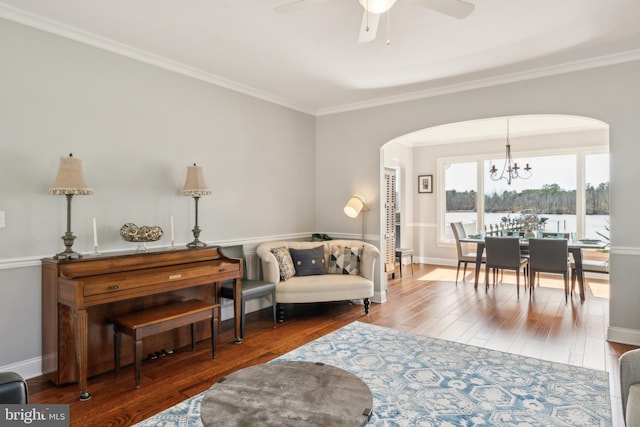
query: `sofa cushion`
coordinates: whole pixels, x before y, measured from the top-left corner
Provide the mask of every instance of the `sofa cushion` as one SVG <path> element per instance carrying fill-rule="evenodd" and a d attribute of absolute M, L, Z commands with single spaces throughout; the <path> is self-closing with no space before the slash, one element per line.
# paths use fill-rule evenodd
<path fill-rule="evenodd" d="M 271 251 L 274 255 L 278 263 L 280 275 L 281 280 L 285 281 L 294 276 L 296 272 L 290 253 L 288 248 L 283 246 L 281 247 L 271 249 Z"/>
<path fill-rule="evenodd" d="M 296 276 L 306 276 L 323 274 L 327 274 L 326 265 L 326 261 L 324 253 L 324 245 L 309 249 L 298 249 L 290 248 L 290 253 L 295 269 Z"/>
<path fill-rule="evenodd" d="M 340 245 L 330 245 L 330 255 L 328 271 L 329 273 L 340 274 L 345 274 L 360 275 L 360 262 L 362 253 L 364 248 L 362 246 L 358 247 L 352 247 Z"/>
<path fill-rule="evenodd" d="M 324 275 L 317 275 L 300 277 L 296 276 L 284 282 L 279 282 L 276 288 L 276 301 L 279 303 L 308 303 L 351 300 L 366 298 L 371 298 L 374 294 L 374 286 L 372 281 L 358 275 L 326 274 Z"/>

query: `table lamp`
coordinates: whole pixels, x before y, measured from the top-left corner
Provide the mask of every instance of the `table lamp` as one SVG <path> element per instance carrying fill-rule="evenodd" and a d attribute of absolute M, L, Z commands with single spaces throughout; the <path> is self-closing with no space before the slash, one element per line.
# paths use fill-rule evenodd
<path fill-rule="evenodd" d="M 202 167 L 198 166 L 194 163 L 193 166 L 188 166 L 187 177 L 181 193 L 184 196 L 189 196 L 194 198 L 195 202 L 195 225 L 192 231 L 194 236 L 194 240 L 186 245 L 187 247 L 194 248 L 205 247 L 206 243 L 199 240 L 199 237 L 201 230 L 198 225 L 198 202 L 200 197 L 211 194 L 211 192 L 208 188 L 205 182 Z"/>
<path fill-rule="evenodd" d="M 54 182 L 47 192 L 52 195 L 65 195 L 67 199 L 67 232 L 61 237 L 65 245 L 66 249 L 53 257 L 59 259 L 82 258 L 82 255 L 72 250 L 72 246 L 76 238 L 71 231 L 71 200 L 74 195 L 93 195 L 93 189 L 89 188 L 83 175 L 81 159 L 76 158 L 70 153 L 68 157 L 61 157 L 58 172 Z"/>

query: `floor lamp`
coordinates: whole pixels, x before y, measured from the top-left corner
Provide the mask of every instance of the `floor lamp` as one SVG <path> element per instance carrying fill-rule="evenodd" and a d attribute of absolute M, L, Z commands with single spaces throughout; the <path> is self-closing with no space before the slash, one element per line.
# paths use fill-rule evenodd
<path fill-rule="evenodd" d="M 185 183 L 181 192 L 183 196 L 193 197 L 195 201 L 195 225 L 192 231 L 194 236 L 194 240 L 186 245 L 188 246 L 186 247 L 193 248 L 205 247 L 206 243 L 199 240 L 199 237 L 201 230 L 198 225 L 198 202 L 200 197 L 211 194 L 211 192 L 208 188 L 205 182 L 202 167 L 198 166 L 194 162 L 193 166 L 189 166 Z"/>
<path fill-rule="evenodd" d="M 58 172 L 54 182 L 47 192 L 52 195 L 65 195 L 67 200 L 67 229 L 65 234 L 61 237 L 65 245 L 66 249 L 53 257 L 56 259 L 61 259 L 82 258 L 82 255 L 72 250 L 72 246 L 76 238 L 71 231 L 71 200 L 74 195 L 93 195 L 93 189 L 89 188 L 83 175 L 81 160 L 73 157 L 70 153 L 69 156 L 60 158 L 60 163 Z"/>
<path fill-rule="evenodd" d="M 366 204 L 367 199 L 365 195 L 359 193 L 355 193 L 349 200 L 344 208 L 344 211 L 346 215 L 352 218 L 356 218 L 358 215 L 362 214 L 362 241 L 366 240 L 365 239 L 365 221 L 364 214 L 369 211 L 369 210 Z"/>

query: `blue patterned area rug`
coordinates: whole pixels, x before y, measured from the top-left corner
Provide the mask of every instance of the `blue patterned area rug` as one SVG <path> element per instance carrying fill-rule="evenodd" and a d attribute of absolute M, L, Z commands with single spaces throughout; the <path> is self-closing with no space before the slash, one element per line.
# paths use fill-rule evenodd
<path fill-rule="evenodd" d="M 285 360 L 317 361 L 336 366 L 356 374 L 370 387 L 374 397 L 374 413 L 368 426 L 466 427 L 479 426 L 612 426 L 608 373 L 421 336 L 360 322 L 355 322 L 294 350 L 270 362 L 275 363 Z M 199 415 L 203 392 L 142 422 L 136 426 L 178 426 L 191 427 L 202 426 Z"/>

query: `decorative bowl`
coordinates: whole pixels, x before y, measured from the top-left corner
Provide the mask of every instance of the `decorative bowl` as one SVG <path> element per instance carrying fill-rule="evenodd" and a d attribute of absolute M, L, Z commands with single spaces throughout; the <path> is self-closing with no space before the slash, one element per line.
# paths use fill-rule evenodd
<path fill-rule="evenodd" d="M 131 223 L 126 223 L 120 228 L 120 233 L 124 240 L 130 242 L 151 242 L 159 240 L 163 234 L 162 228 L 158 226 L 143 226 L 139 227 L 135 224 Z"/>

